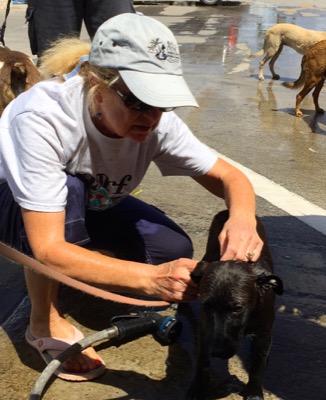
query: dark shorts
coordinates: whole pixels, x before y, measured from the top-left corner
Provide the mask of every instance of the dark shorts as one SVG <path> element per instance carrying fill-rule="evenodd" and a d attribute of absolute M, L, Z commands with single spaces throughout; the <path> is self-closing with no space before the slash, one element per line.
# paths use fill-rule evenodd
<path fill-rule="evenodd" d="M 55 0 L 28 0 L 28 6 L 26 12 L 26 20 L 28 23 L 28 33 L 32 54 L 40 55 L 52 42 L 62 36 L 79 36 L 82 28 L 82 22 L 84 24 L 91 39 L 100 25 L 108 19 L 116 15 L 123 13 L 131 13 L 135 12 L 133 5 L 131 0 Z"/>
<path fill-rule="evenodd" d="M 96 249 L 114 252 L 116 256 L 121 259 L 142 262 L 156 265 L 183 257 L 192 259 L 193 249 L 189 236 L 160 210 L 130 195 L 113 208 L 103 211 L 90 211 L 86 209 L 86 193 L 83 182 L 76 177 L 68 176 L 67 182 L 68 190 L 68 196 L 66 209 L 65 238 L 67 242 Z M 14 200 L 10 189 L 6 182 L 0 185 L 0 241 L 5 243 L 27 254 L 32 255 L 25 232 L 19 205 Z"/>

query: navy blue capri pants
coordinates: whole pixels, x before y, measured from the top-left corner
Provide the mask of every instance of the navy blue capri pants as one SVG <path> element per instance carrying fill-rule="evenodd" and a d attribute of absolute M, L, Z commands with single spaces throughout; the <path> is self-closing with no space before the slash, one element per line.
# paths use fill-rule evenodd
<path fill-rule="evenodd" d="M 65 238 L 67 242 L 99 250 L 107 250 L 113 252 L 117 258 L 156 265 L 180 258 L 193 258 L 193 248 L 190 237 L 160 210 L 132 196 L 128 196 L 118 204 L 112 208 L 102 211 L 87 210 L 87 197 L 84 184 L 79 178 L 68 175 L 67 180 L 68 194 L 66 210 L 65 233 Z M 14 200 L 10 189 L 7 183 L 1 183 L 0 188 L 0 241 L 5 243 L 27 254 L 32 256 L 24 228 L 20 207 Z"/>

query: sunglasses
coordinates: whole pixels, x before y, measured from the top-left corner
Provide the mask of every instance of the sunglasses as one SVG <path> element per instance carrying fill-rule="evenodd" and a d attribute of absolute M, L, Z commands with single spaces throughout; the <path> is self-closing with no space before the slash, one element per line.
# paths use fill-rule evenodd
<path fill-rule="evenodd" d="M 127 94 L 122 93 L 119 89 L 114 87 L 115 86 L 110 86 L 114 91 L 120 98 L 126 107 L 139 112 L 151 110 L 151 109 L 156 108 L 163 112 L 167 112 L 171 111 L 175 109 L 175 107 L 165 108 L 161 108 L 149 105 L 145 103 L 140 100 L 130 92 Z"/>

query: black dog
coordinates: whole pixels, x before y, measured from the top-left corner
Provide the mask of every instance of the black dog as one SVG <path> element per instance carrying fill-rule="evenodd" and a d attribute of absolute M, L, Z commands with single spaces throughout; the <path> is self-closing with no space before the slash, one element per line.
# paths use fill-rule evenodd
<path fill-rule="evenodd" d="M 206 400 L 209 381 L 209 356 L 216 357 L 223 359 L 228 359 L 235 355 L 242 339 L 247 336 L 252 337 L 251 360 L 251 365 L 249 373 L 249 380 L 243 393 L 245 400 L 263 400 L 263 394 L 262 383 L 268 355 L 271 343 L 272 329 L 275 316 L 274 305 L 275 293 L 279 295 L 283 293 L 283 285 L 281 280 L 273 274 L 272 258 L 267 243 L 265 230 L 261 221 L 257 217 L 257 231 L 264 242 L 264 246 L 259 261 L 252 263 L 237 261 L 218 261 L 220 252 L 219 245 L 217 238 L 228 218 L 228 211 L 223 211 L 215 216 L 211 226 L 205 255 L 191 275 L 194 281 L 200 283 L 199 290 L 200 294 L 201 310 L 198 333 L 196 375 L 191 387 L 188 392 L 187 399 L 192 400 Z"/>

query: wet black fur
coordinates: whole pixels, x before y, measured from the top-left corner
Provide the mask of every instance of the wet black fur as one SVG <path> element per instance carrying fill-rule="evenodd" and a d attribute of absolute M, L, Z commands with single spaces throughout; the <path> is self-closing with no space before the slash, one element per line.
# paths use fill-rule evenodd
<path fill-rule="evenodd" d="M 236 261 L 219 261 L 220 250 L 217 238 L 225 222 L 228 218 L 228 212 L 224 211 L 215 216 L 211 226 L 205 255 L 192 274 L 192 279 L 200 284 L 200 292 L 201 312 L 198 333 L 196 376 L 187 395 L 187 400 L 206 400 L 209 383 L 209 371 L 210 357 L 217 357 L 223 359 L 230 359 L 237 351 L 242 339 L 247 336 L 252 337 L 251 360 L 251 366 L 249 372 L 249 381 L 243 394 L 246 400 L 263 400 L 263 394 L 262 383 L 271 342 L 272 334 L 272 328 L 275 316 L 274 306 L 275 294 L 281 295 L 283 291 L 282 280 L 273 274 L 272 258 L 268 247 L 265 230 L 261 221 L 257 217 L 257 226 L 258 232 L 264 243 L 262 254 L 257 262 L 251 263 Z"/>

